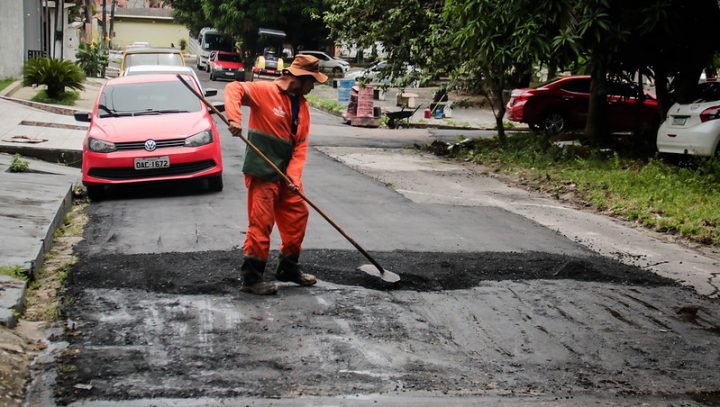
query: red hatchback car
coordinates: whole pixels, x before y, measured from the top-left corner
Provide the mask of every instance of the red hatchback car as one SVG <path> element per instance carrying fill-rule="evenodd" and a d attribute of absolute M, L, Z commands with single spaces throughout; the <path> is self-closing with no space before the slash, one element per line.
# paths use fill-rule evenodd
<path fill-rule="evenodd" d="M 214 51 L 209 59 L 208 66 L 209 75 L 211 80 L 224 79 L 240 80 L 244 79 L 244 66 L 241 61 L 241 56 L 237 53 L 221 51 Z"/>
<path fill-rule="evenodd" d="M 221 191 L 223 187 L 222 174 L 223 169 L 220 140 L 214 121 L 206 106 L 182 84 L 175 75 L 159 74 L 118 77 L 108 81 L 101 89 L 92 113 L 75 113 L 76 120 L 91 122 L 83 144 L 82 165 L 82 180 L 91 199 L 101 199 L 105 186 L 130 183 L 200 178 L 207 178 L 209 190 Z M 200 93 L 199 86 L 191 76 L 182 77 Z M 216 104 L 220 110 L 224 110 L 224 105 Z"/>
<path fill-rule="evenodd" d="M 513 90 L 507 106 L 506 118 L 512 121 L 527 123 L 532 129 L 540 129 L 549 134 L 555 134 L 572 129 L 584 128 L 587 119 L 590 93 L 591 76 L 569 76 L 549 82 L 536 88 L 518 89 Z M 659 110 L 657 102 L 651 95 L 645 93 L 642 103 L 638 104 L 639 91 L 636 86 L 623 82 L 610 82 L 610 91 L 608 97 L 608 118 L 610 130 L 615 132 L 626 131 L 635 131 L 649 125 L 656 128 L 659 121 Z"/>

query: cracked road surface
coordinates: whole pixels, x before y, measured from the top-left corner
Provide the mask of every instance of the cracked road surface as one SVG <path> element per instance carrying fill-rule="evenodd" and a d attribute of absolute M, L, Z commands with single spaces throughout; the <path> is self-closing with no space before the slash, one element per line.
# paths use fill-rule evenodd
<path fill-rule="evenodd" d="M 88 208 L 90 220 L 70 277 L 72 303 L 66 308 L 66 330 L 54 345 L 56 360 L 39 373 L 30 392 L 30 403 L 92 406 L 301 405 L 396 405 L 441 406 L 492 403 L 496 405 L 716 405 L 720 394 L 720 304 L 672 280 L 604 256 L 494 202 L 508 199 L 489 192 L 477 203 L 413 200 L 405 193 L 421 183 L 432 185 L 441 196 L 462 196 L 461 191 L 443 190 L 442 178 L 467 177 L 450 171 L 402 172 L 402 177 L 383 181 L 361 165 L 349 168 L 338 154 L 321 155 L 319 148 L 353 137 L 337 126 L 336 135 L 315 139 L 304 178 L 308 195 L 387 268 L 403 276 L 399 285 L 388 285 L 354 270 L 366 260 L 316 214 L 312 214 L 303 256 L 305 267 L 322 281 L 310 289 L 282 284 L 278 297 L 256 297 L 238 293 L 239 249 L 245 222 L 245 197 L 239 168 L 242 148 L 225 137 L 226 191 L 210 195 L 194 184 L 120 189 L 115 197 Z M 395 160 L 373 162 L 383 172 L 403 171 Z M 413 176 L 415 180 L 398 187 L 397 179 Z M 272 262 L 265 278 L 272 279 Z"/>

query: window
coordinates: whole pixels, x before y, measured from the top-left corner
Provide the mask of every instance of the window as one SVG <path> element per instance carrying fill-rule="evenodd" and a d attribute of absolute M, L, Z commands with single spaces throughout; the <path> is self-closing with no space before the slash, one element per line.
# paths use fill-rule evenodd
<path fill-rule="evenodd" d="M 579 79 L 577 80 L 573 80 L 566 83 L 561 86 L 561 90 L 562 89 L 569 92 L 582 93 L 590 93 L 590 79 Z"/>
<path fill-rule="evenodd" d="M 160 110 L 175 110 L 192 112 L 201 110 L 202 106 L 196 97 L 179 81 L 169 81 L 165 82 L 151 82 L 115 85 L 106 87 L 100 98 L 100 105 L 104 106 L 99 111 L 100 117 L 107 116 L 107 112 L 119 113 L 133 113 Z"/>

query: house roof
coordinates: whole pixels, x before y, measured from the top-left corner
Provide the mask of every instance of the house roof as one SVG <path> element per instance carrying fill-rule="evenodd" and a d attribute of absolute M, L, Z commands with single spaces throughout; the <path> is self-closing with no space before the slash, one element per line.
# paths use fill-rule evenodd
<path fill-rule="evenodd" d="M 172 9 L 160 8 L 117 8 L 115 11 L 115 18 L 123 18 L 121 17 L 129 18 L 158 19 L 162 19 L 173 20 Z"/>

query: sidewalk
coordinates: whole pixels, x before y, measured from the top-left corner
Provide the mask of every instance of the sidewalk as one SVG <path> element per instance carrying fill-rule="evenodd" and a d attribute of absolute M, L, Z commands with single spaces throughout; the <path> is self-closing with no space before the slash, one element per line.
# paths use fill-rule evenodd
<path fill-rule="evenodd" d="M 79 126 L 71 114 L 72 109 L 29 103 L 47 110 L 26 105 L 22 100 L 7 100 L 4 95 L 13 90 L 11 85 L 0 93 L 0 189 L 3 193 L 0 211 L 0 266 L 11 267 L 17 266 L 34 274 L 42 263 L 46 251 L 52 242 L 53 234 L 64 218 L 72 203 L 71 197 L 73 185 L 81 183 L 80 169 L 52 163 L 61 162 L 78 166 L 80 162 L 82 143 L 87 126 Z M 0 325 L 13 326 L 16 322 L 16 312 L 21 310 L 26 288 L 23 281 L 0 275 Z M 8 171 L 14 153 L 18 153 L 30 163 L 28 172 L 12 173 Z M 45 161 L 35 160 L 27 157 L 41 158 Z M 22 89 L 16 89 L 15 94 L 20 93 Z"/>
<path fill-rule="evenodd" d="M 452 116 L 439 119 L 424 117 L 424 110 L 430 106 L 438 87 L 426 87 L 422 88 L 406 88 L 405 93 L 416 94 L 415 107 L 420 107 L 410 118 L 411 127 L 428 127 L 470 129 L 484 129 L 491 130 L 496 128 L 495 116 L 490 108 L 481 108 L 477 107 L 467 108 L 461 108 L 456 106 L 452 108 Z M 401 111 L 401 106 L 396 105 L 396 97 L 400 90 L 396 88 L 388 88 L 385 93 L 384 98 L 380 100 L 374 99 L 374 107 L 380 107 L 383 112 Z M 332 87 L 332 80 L 325 86 L 317 86 L 312 93 L 322 99 L 338 101 L 338 89 Z M 457 95 L 451 95 L 450 100 L 456 103 L 465 98 Z M 528 127 L 515 122 L 515 130 Z M 468 100 L 479 100 L 479 97 L 468 98 Z"/>

